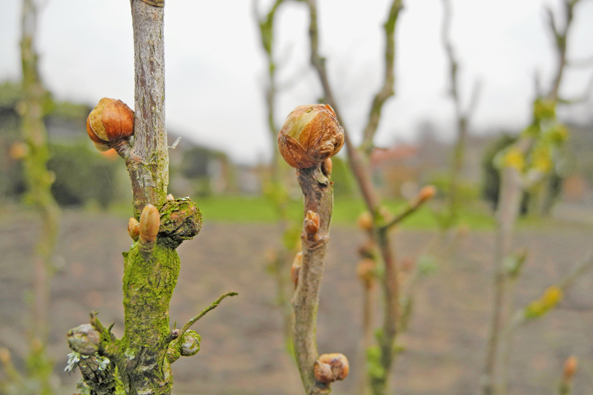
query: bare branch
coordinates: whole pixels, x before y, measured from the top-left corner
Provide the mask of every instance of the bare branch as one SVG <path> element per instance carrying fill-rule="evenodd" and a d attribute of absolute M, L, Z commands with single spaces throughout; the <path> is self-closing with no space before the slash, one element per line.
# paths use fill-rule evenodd
<path fill-rule="evenodd" d="M 408 201 L 404 209 L 382 228 L 388 229 L 402 222 L 407 217 L 415 212 L 429 200 L 435 196 L 436 190 L 433 186 L 428 186 L 421 189 L 417 196 Z"/>
<path fill-rule="evenodd" d="M 387 20 L 384 25 L 386 41 L 385 48 L 385 60 L 384 81 L 383 85 L 375 97 L 372 104 L 367 124 L 363 132 L 363 140 L 360 148 L 369 155 L 373 147 L 373 140 L 377 130 L 381 116 L 381 112 L 384 104 L 394 93 L 395 74 L 394 73 L 395 51 L 395 31 L 397 19 L 400 11 L 403 7 L 401 0 L 394 0 L 391 5 Z"/>
<path fill-rule="evenodd" d="M 466 110 L 464 113 L 464 117 L 469 120 L 474 114 L 476 110 L 482 90 L 483 83 L 481 79 L 476 79 L 473 86 L 472 91 L 470 98 L 470 101 Z"/>
<path fill-rule="evenodd" d="M 298 181 L 303 193 L 306 216 L 304 220 L 302 236 L 302 262 L 297 285 L 292 301 L 294 312 L 294 322 L 293 339 L 295 356 L 305 390 L 308 395 L 317 395 L 327 391 L 327 385 L 318 382 L 314 376 L 314 369 L 315 362 L 319 356 L 316 341 L 316 321 L 324 262 L 329 236 L 329 230 L 333 205 L 333 195 L 330 181 L 323 173 L 320 165 L 309 169 L 299 169 L 297 173 Z"/>

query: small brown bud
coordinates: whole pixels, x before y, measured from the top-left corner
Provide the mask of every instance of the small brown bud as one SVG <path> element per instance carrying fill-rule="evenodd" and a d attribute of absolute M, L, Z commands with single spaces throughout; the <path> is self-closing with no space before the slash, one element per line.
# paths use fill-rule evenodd
<path fill-rule="evenodd" d="M 140 238 L 143 242 L 148 243 L 153 243 L 156 239 L 158 232 L 160 224 L 160 216 L 158 211 L 154 205 L 147 204 L 142 211 L 140 221 Z"/>
<path fill-rule="evenodd" d="M 577 357 L 573 355 L 566 359 L 563 370 L 563 382 L 567 382 L 571 381 L 576 371 L 578 363 Z"/>
<path fill-rule="evenodd" d="M 131 238 L 135 241 L 137 241 L 139 237 L 140 231 L 140 225 L 138 221 L 134 218 L 133 217 L 129 219 L 128 226 L 128 233 Z"/>
<path fill-rule="evenodd" d="M 166 197 L 166 200 L 171 201 L 175 200 L 173 195 L 172 194 L 168 194 Z"/>
<path fill-rule="evenodd" d="M 99 151 L 105 151 L 111 148 L 111 143 L 127 138 L 132 137 L 134 130 L 134 113 L 123 101 L 107 98 L 102 98 L 96 107 L 92 110 L 87 119 L 87 134 Z"/>
<path fill-rule="evenodd" d="M 317 104 L 299 106 L 289 114 L 278 135 L 278 141 L 280 153 L 289 165 L 296 168 L 312 168 L 326 159 L 337 154 L 344 144 L 344 133 L 338 122 L 334 110 L 328 105 Z"/>
<path fill-rule="evenodd" d="M 306 214 L 306 218 L 304 220 L 304 228 L 308 238 L 315 238 L 319 230 L 320 222 L 320 218 L 318 214 L 310 210 L 308 210 Z"/>
<path fill-rule="evenodd" d="M 291 269 L 291 279 L 295 286 L 295 288 L 298 284 L 298 281 L 303 258 L 302 256 L 302 252 L 298 252 L 295 257 L 292 264 Z"/>
<path fill-rule="evenodd" d="M 420 204 L 432 198 L 436 195 L 436 191 L 437 192 L 435 187 L 431 185 L 427 186 L 426 186 L 421 189 L 418 195 L 418 203 Z"/>
<path fill-rule="evenodd" d="M 337 353 L 333 353 L 331 354 L 322 354 L 317 360 L 314 367 L 314 374 L 317 380 L 326 384 L 338 380 L 343 380 L 347 377 L 349 370 L 349 364 L 347 359 L 343 354 Z M 330 367 L 329 373 L 327 367 Z"/>
<path fill-rule="evenodd" d="M 371 214 L 367 211 L 365 211 L 358 217 L 357 222 L 358 226 L 362 229 L 368 231 L 370 231 L 373 227 L 373 223 Z"/>

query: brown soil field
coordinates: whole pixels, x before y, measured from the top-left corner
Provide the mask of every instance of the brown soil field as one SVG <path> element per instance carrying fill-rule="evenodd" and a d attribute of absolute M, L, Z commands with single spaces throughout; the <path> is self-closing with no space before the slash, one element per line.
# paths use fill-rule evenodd
<path fill-rule="evenodd" d="M 199 235 L 179 248 L 182 261 L 181 275 L 171 306 L 171 320 L 180 326 L 229 289 L 240 293 L 238 297 L 227 299 L 193 327 L 202 335 L 202 349 L 196 356 L 182 359 L 174 365 L 175 394 L 297 395 L 302 393 L 297 370 L 284 348 L 281 315 L 275 304 L 275 282 L 265 269 L 265 251 L 277 243 L 279 236 L 276 225 L 206 223 Z M 404 351 L 398 358 L 393 374 L 393 393 L 400 395 L 472 395 L 478 393 L 480 371 L 483 361 L 492 295 L 492 257 L 494 234 L 490 231 L 475 231 L 460 240 L 456 253 L 441 263 L 437 272 L 421 283 L 416 292 L 415 311 L 408 332 L 399 339 Z M 56 272 L 52 286 L 50 352 L 56 363 L 55 373 L 59 377 L 63 395 L 72 394 L 79 375 L 63 373 L 69 351 L 65 339 L 67 330 L 88 321 L 89 311 L 98 310 L 104 323 L 115 322 L 114 332 L 121 337 L 123 325 L 121 282 L 123 260 L 120 252 L 129 249 L 130 241 L 126 231 L 127 220 L 116 216 L 66 211 L 63 219 L 60 241 L 56 253 Z M 541 319 L 521 327 L 515 334 L 510 367 L 510 395 L 555 394 L 565 358 L 573 354 L 580 358 L 573 395 L 593 395 L 593 270 L 575 282 L 556 309 Z M 364 236 L 355 228 L 332 228 L 318 318 L 318 340 L 320 352 L 343 352 L 351 361 L 351 377 L 334 386 L 334 394 L 355 394 L 356 382 L 363 369 L 360 345 L 361 327 L 362 288 L 355 274 L 357 248 Z M 19 368 L 27 348 L 28 300 L 31 287 L 31 263 L 39 225 L 32 214 L 14 214 L 0 216 L 0 344 L 10 349 Z M 528 247 L 529 254 L 524 273 L 518 284 L 516 302 L 520 306 L 540 296 L 545 288 L 566 273 L 570 266 L 593 247 L 593 227 L 559 224 L 519 230 L 515 245 Z M 398 257 L 413 260 L 423 253 L 434 231 L 401 231 L 394 234 Z"/>

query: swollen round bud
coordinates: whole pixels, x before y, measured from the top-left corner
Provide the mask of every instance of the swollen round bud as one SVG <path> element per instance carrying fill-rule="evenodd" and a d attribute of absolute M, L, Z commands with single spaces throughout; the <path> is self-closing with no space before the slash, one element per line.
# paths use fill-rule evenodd
<path fill-rule="evenodd" d="M 337 353 L 330 354 L 322 354 L 315 363 L 314 368 L 314 375 L 317 380 L 322 383 L 327 384 L 337 380 L 344 380 L 347 376 L 349 372 L 349 364 L 347 359 L 343 354 Z"/>
<path fill-rule="evenodd" d="M 196 332 L 192 330 L 187 330 L 182 337 L 181 341 L 180 350 L 182 356 L 192 356 L 196 354 L 200 349 L 201 336 Z"/>
<path fill-rule="evenodd" d="M 330 105 L 315 104 L 299 106 L 289 114 L 278 135 L 278 141 L 280 153 L 288 164 L 295 168 L 310 168 L 315 166 L 338 153 L 344 144 L 344 132 L 337 120 L 336 115 Z"/>
<path fill-rule="evenodd" d="M 140 224 L 139 228 L 140 239 L 145 242 L 150 243 L 154 242 L 158 233 L 160 225 L 160 215 L 156 207 L 150 204 L 147 204 L 142 211 L 140 220 Z"/>
<path fill-rule="evenodd" d="M 111 148 L 112 143 L 131 137 L 134 132 L 134 113 L 126 104 L 119 100 L 107 98 L 102 98 L 96 107 L 92 110 L 87 119 L 86 127 L 88 136 L 93 142 L 98 150 L 105 151 Z"/>
<path fill-rule="evenodd" d="M 91 355 L 98 351 L 99 349 L 101 339 L 99 331 L 89 324 L 84 324 L 70 330 L 67 334 L 67 340 L 71 349 L 83 355 Z"/>

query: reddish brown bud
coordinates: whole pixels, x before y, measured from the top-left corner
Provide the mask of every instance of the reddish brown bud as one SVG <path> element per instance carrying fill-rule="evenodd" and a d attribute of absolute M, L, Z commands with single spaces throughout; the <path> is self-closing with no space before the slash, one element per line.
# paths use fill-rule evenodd
<path fill-rule="evenodd" d="M 87 119 L 86 129 L 89 137 L 100 151 L 105 151 L 111 148 L 111 143 L 127 138 L 132 136 L 134 131 L 134 113 L 123 101 L 107 98 L 102 98 L 96 107 L 92 110 Z"/>
<path fill-rule="evenodd" d="M 571 381 L 576 371 L 578 363 L 577 357 L 573 355 L 566 359 L 563 370 L 563 382 L 567 382 Z"/>
<path fill-rule="evenodd" d="M 134 218 L 133 217 L 129 219 L 128 226 L 128 233 L 131 238 L 135 241 L 137 241 L 139 237 L 140 231 L 140 225 L 138 221 Z"/>
<path fill-rule="evenodd" d="M 310 168 L 317 165 L 326 159 L 337 154 L 344 144 L 344 137 L 343 130 L 338 122 L 334 110 L 328 105 L 317 104 L 299 106 L 288 115 L 283 126 L 278 135 L 278 141 L 280 153 L 289 165 L 296 168 Z"/>
<path fill-rule="evenodd" d="M 317 360 L 314 367 L 314 374 L 317 380 L 325 384 L 338 380 L 343 380 L 347 377 L 349 370 L 349 364 L 347 359 L 343 354 L 337 353 L 333 353 L 331 354 L 322 354 Z"/>
<path fill-rule="evenodd" d="M 145 243 L 154 243 L 156 239 L 158 232 L 160 224 L 160 216 L 158 211 L 154 205 L 147 204 L 142 211 L 140 221 L 140 232 L 139 232 L 141 241 Z"/>
<path fill-rule="evenodd" d="M 295 257 L 292 264 L 291 269 L 291 279 L 295 286 L 295 288 L 298 284 L 298 282 L 300 271 L 300 270 L 302 263 L 302 252 L 298 252 Z"/>
<path fill-rule="evenodd" d="M 304 228 L 308 238 L 314 238 L 317 234 L 319 230 L 320 222 L 320 218 L 318 214 L 310 210 L 308 210 L 305 217 L 304 222 Z"/>

